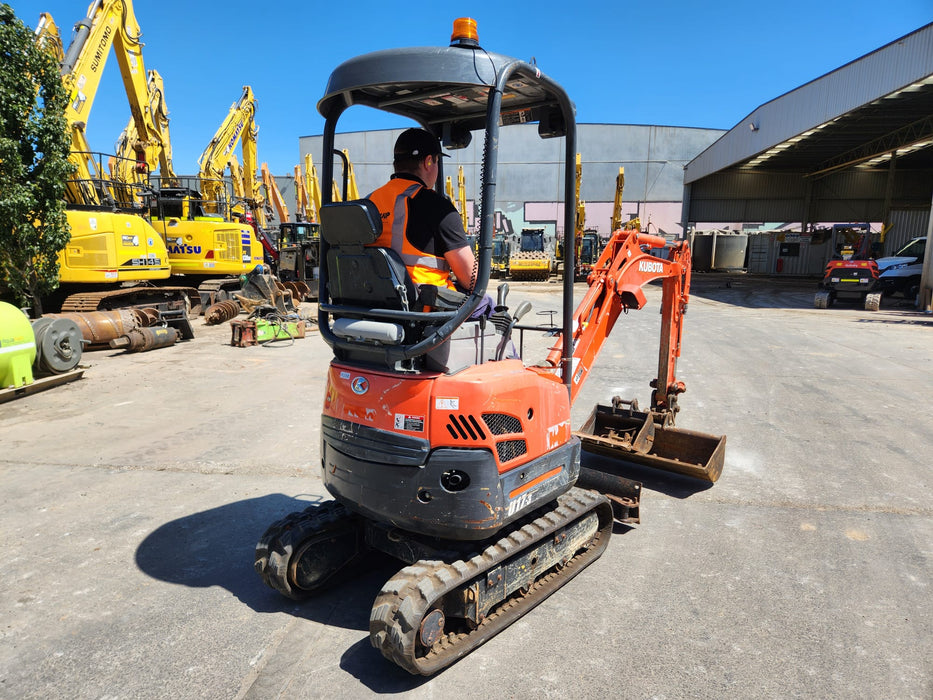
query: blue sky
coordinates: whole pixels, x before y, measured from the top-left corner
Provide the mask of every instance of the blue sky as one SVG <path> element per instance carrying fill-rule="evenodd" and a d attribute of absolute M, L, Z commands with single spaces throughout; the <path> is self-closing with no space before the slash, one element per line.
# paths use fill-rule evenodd
<path fill-rule="evenodd" d="M 251 86 L 257 99 L 258 153 L 276 176 L 291 173 L 299 160 L 298 137 L 322 133 L 323 121 L 315 109 L 332 69 L 342 61 L 362 53 L 401 46 L 447 45 L 455 17 L 475 17 L 483 48 L 529 61 L 533 56 L 542 70 L 563 85 L 575 102 L 579 123 L 649 124 L 729 129 L 759 105 L 933 21 L 933 0 L 766 2 L 656 0 L 652 2 L 597 1 L 513 3 L 488 2 L 399 4 L 364 0 L 344 4 L 338 1 L 136 0 L 133 7 L 143 33 L 145 65 L 162 74 L 170 116 L 175 171 L 195 174 L 198 158 L 246 84 Z M 109 153 L 129 117 L 129 110 L 113 51 L 88 124 L 88 139 L 93 149 Z M 15 0 L 9 4 L 30 29 L 43 11 L 51 13 L 68 45 L 73 24 L 85 16 L 90 0 Z M 350 110 L 340 124 L 342 131 L 408 126 L 404 120 L 370 110 Z"/>

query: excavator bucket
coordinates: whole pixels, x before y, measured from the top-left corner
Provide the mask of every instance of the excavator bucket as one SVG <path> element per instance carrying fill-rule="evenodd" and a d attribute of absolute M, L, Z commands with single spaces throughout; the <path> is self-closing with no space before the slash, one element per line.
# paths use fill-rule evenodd
<path fill-rule="evenodd" d="M 629 407 L 597 405 L 581 429 L 573 433 L 580 438 L 583 450 L 661 470 L 673 472 L 714 483 L 722 473 L 726 438 L 685 429 L 678 429 L 666 423 L 660 414 L 638 411 L 636 402 L 618 402 Z"/>

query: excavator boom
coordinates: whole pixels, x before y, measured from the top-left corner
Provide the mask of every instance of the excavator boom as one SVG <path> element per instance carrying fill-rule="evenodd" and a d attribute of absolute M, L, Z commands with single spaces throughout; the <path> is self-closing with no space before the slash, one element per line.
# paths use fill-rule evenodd
<path fill-rule="evenodd" d="M 618 229 L 613 235 L 587 279 L 590 286 L 573 315 L 573 376 L 570 388 L 572 402 L 577 395 L 620 314 L 629 309 L 640 309 L 647 303 L 642 286 L 656 279 L 663 279 L 662 316 L 662 333 L 658 375 L 652 384 L 663 388 L 653 401 L 652 411 L 672 412 L 677 402 L 669 398 L 683 392 L 683 384 L 675 379 L 676 360 L 679 356 L 683 317 L 688 301 L 690 273 L 690 251 L 685 241 L 669 246 L 662 237 Z M 561 335 L 548 355 L 547 363 L 555 368 L 560 365 L 563 342 Z M 668 248 L 669 260 L 653 256 L 644 251 L 644 247 Z"/>
<path fill-rule="evenodd" d="M 686 240 L 670 244 L 662 237 L 622 229 L 615 231 L 588 278 L 589 288 L 573 314 L 570 395 L 573 403 L 592 368 L 598 355 L 621 313 L 643 308 L 647 302 L 642 286 L 654 280 L 662 280 L 661 321 L 657 376 L 649 382 L 652 390 L 648 412 L 639 411 L 637 401 L 614 397 L 611 406 L 597 405 L 580 430 L 573 432 L 581 441 L 584 450 L 712 482 L 718 479 L 724 464 L 725 437 L 674 428 L 678 406 L 678 396 L 685 391 L 685 384 L 676 378 L 676 361 L 680 357 L 683 322 L 689 298 L 691 267 L 690 249 Z M 564 339 L 561 334 L 547 357 L 547 365 L 557 369 L 562 363 Z M 605 474 L 584 470 L 594 488 L 604 483 Z M 645 248 L 666 248 L 667 258 L 650 255 Z"/>
<path fill-rule="evenodd" d="M 280 223 L 285 223 L 289 222 L 289 212 L 283 196 L 277 186 L 274 176 L 271 175 L 267 163 L 263 162 L 261 166 L 262 180 L 266 193 L 267 201 L 271 202 L 273 206 Z"/>

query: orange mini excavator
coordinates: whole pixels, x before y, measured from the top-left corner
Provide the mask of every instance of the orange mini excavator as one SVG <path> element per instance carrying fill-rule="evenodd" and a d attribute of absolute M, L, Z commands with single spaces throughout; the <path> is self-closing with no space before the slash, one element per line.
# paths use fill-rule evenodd
<path fill-rule="evenodd" d="M 617 230 L 588 277 L 589 290 L 574 312 L 572 275 L 564 276 L 561 334 L 543 364 L 528 366 L 509 352 L 511 331 L 531 306 L 526 302 L 509 316 L 503 287 L 495 320 L 470 318 L 484 299 L 490 273 L 499 137 L 514 124 L 537 123 L 541 138 L 564 137 L 565 163 L 572 163 L 577 149 L 574 108 L 566 92 L 535 65 L 481 49 L 473 20 L 456 20 L 450 46 L 380 51 L 351 59 L 334 70 L 318 109 L 326 119 L 322 153 L 333 153 L 338 118 L 350 105 L 364 105 L 406 116 L 436 134 L 447 149 L 465 148 L 476 131 L 484 136 L 478 264 L 473 292 L 458 297 L 412 282 L 401 259 L 390 249 L 372 246 L 382 231 L 380 214 L 368 199 L 322 204 L 319 332 L 333 350 L 322 415 L 321 476 L 332 499 L 272 523 L 257 545 L 255 567 L 265 582 L 288 597 L 300 600 L 360 570 L 373 550 L 388 554 L 407 564 L 381 588 L 370 614 L 371 642 L 385 657 L 414 674 L 429 675 L 456 661 L 519 618 L 601 555 L 609 540 L 614 518 L 637 521 L 638 485 L 612 497 L 579 486 L 582 447 L 714 482 L 722 468 L 724 439 L 672 427 L 683 385 L 674 375 L 691 274 L 688 245 L 632 231 Z M 634 401 L 599 407 L 581 433 L 571 429 L 571 405 L 621 311 L 645 306 L 643 284 L 662 279 L 662 335 L 659 367 L 649 410 L 639 413 Z M 323 193 L 331 192 L 333 159 L 323 157 Z M 563 191 L 573 196 L 574 169 L 567 167 Z M 565 207 L 564 230 L 573 231 L 574 207 Z M 666 246 L 664 259 L 644 251 Z M 573 269 L 573 249 L 568 247 L 568 269 Z"/>

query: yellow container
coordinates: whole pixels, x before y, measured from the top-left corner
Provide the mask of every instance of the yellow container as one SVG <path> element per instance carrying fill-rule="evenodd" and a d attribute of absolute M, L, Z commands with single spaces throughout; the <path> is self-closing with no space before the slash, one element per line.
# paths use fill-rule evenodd
<path fill-rule="evenodd" d="M 21 310 L 5 302 L 0 302 L 0 389 L 11 387 L 17 388 L 33 382 L 32 366 L 36 356 L 36 344 L 31 322 Z"/>

